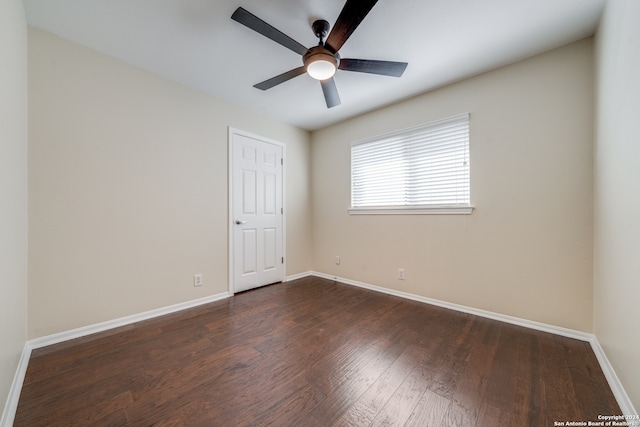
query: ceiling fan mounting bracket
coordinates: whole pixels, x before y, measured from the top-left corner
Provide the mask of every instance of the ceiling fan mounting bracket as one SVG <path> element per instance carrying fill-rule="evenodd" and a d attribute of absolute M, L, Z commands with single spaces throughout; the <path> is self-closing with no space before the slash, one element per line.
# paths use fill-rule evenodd
<path fill-rule="evenodd" d="M 330 26 L 329 22 L 325 20 L 317 20 L 313 22 L 312 27 L 313 32 L 316 37 L 320 39 L 321 43 L 322 43 L 324 39 L 325 39 L 329 32 Z"/>

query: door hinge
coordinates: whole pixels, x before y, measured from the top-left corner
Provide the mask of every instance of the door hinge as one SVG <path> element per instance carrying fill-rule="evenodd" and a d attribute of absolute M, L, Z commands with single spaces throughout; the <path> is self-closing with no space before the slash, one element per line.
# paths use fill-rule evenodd
<path fill-rule="evenodd" d="M 283 158 L 281 158 L 281 165 L 283 165 Z"/>
<path fill-rule="evenodd" d="M 281 214 L 283 214 L 283 209 L 281 206 Z"/>
<path fill-rule="evenodd" d="M 281 258 L 281 263 L 284 264 L 284 257 Z"/>

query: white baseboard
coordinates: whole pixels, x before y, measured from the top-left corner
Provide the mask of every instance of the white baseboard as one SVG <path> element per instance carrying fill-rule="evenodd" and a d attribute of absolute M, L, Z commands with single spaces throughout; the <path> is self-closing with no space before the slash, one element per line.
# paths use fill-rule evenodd
<path fill-rule="evenodd" d="M 606 378 L 622 412 L 625 415 L 638 415 L 638 412 L 635 408 L 614 370 L 607 357 L 606 354 L 594 334 L 591 342 L 591 346 L 596 356 Z"/>
<path fill-rule="evenodd" d="M 70 330 L 34 339 L 29 341 L 33 349 L 39 348 L 104 331 L 118 327 L 153 318 L 183 310 L 227 298 L 231 296 L 228 292 L 222 293 L 152 310 L 120 318 L 107 321 Z"/>
<path fill-rule="evenodd" d="M 304 273 L 300 273 L 288 276 L 282 281 L 285 282 L 286 282 L 295 280 L 310 276 L 311 274 L 311 272 L 302 272 Z"/>
<path fill-rule="evenodd" d="M 624 415 L 634 415 L 638 414 L 618 377 L 594 334 L 584 332 L 547 324 L 526 319 L 506 315 L 452 303 L 403 292 L 326 274 L 312 271 L 299 275 L 300 277 L 313 276 L 334 280 L 344 284 L 351 285 L 387 294 L 442 307 L 524 327 L 545 332 L 589 342 L 620 408 Z"/>
<path fill-rule="evenodd" d="M 343 278 L 316 272 L 310 272 L 309 275 L 312 275 L 371 290 L 407 299 L 441 307 L 482 317 L 500 321 L 512 324 L 559 335 L 584 341 L 591 341 L 593 335 L 588 333 L 525 319 L 484 310 L 444 301 L 404 292 Z"/>
<path fill-rule="evenodd" d="M 32 349 L 28 342 L 26 342 L 19 360 L 9 392 L 2 415 L 0 419 L 0 427 L 11 427 L 13 425 L 21 391 L 30 357 Z"/>

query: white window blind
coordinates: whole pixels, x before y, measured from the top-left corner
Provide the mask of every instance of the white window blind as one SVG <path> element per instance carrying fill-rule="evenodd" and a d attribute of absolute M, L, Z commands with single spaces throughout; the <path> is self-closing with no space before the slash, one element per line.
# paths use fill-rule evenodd
<path fill-rule="evenodd" d="M 366 140 L 351 143 L 351 170 L 352 174 L 351 191 L 352 212 L 357 214 L 359 210 L 384 209 L 390 210 L 407 209 L 438 209 L 470 207 L 469 123 L 469 114 L 465 113 L 419 126 Z"/>

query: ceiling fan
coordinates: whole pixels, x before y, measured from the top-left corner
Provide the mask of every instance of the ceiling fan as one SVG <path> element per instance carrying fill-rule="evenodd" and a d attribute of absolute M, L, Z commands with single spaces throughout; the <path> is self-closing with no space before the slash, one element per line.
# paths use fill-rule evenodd
<path fill-rule="evenodd" d="M 374 6 L 378 0 L 347 0 L 335 23 L 329 34 L 329 23 L 325 20 L 316 20 L 312 25 L 312 30 L 319 41 L 318 45 L 308 48 L 293 39 L 241 7 L 236 9 L 231 18 L 236 21 L 293 51 L 302 56 L 303 65 L 257 84 L 253 86 L 263 91 L 285 82 L 306 72 L 313 78 L 320 81 L 327 107 L 331 108 L 341 104 L 340 98 L 333 77 L 337 69 L 389 76 L 400 77 L 403 73 L 408 64 L 404 62 L 398 62 L 375 60 L 340 58 L 339 50 Z"/>

